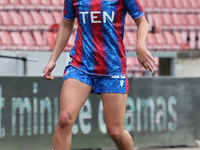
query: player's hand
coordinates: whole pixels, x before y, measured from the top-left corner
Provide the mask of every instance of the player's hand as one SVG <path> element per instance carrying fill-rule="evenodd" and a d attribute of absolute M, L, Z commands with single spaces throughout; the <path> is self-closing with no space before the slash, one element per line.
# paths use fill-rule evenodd
<path fill-rule="evenodd" d="M 51 72 L 52 72 L 56 65 L 56 63 L 51 61 L 50 60 L 43 70 L 43 77 L 48 80 L 51 80 L 55 78 L 52 76 L 51 77 Z"/>
<path fill-rule="evenodd" d="M 145 45 L 141 44 L 138 43 L 136 47 L 137 57 L 137 58 L 139 62 L 139 68 L 143 67 L 142 66 L 146 69 L 152 71 L 150 72 L 154 73 L 155 67 L 155 60 L 150 53 L 146 48 Z"/>

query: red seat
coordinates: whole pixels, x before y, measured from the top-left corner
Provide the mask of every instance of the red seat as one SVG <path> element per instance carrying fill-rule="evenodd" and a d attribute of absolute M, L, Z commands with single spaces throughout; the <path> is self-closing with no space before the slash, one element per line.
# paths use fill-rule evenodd
<path fill-rule="evenodd" d="M 41 0 L 41 4 L 45 6 L 45 9 L 50 10 L 55 10 L 56 8 L 51 2 L 51 0 Z"/>
<path fill-rule="evenodd" d="M 149 33 L 147 38 L 146 47 L 148 50 L 152 51 L 153 50 L 157 50 L 158 49 L 157 45 L 156 40 L 153 33 Z"/>
<path fill-rule="evenodd" d="M 129 51 L 133 50 L 133 46 L 130 45 L 129 39 L 125 31 L 124 35 L 123 42 L 127 51 Z"/>
<path fill-rule="evenodd" d="M 11 32 L 10 34 L 12 38 L 13 42 L 13 44 L 17 47 L 15 49 L 13 48 L 15 50 L 27 50 L 28 48 L 25 44 L 23 39 L 20 33 L 18 32 Z"/>
<path fill-rule="evenodd" d="M 144 9 L 147 7 L 146 1 L 144 0 L 140 0 L 139 2 Z"/>
<path fill-rule="evenodd" d="M 182 27 L 184 30 L 189 29 L 189 26 L 190 24 L 186 14 L 179 14 L 179 16 L 181 23 Z"/>
<path fill-rule="evenodd" d="M 43 25 L 44 23 L 44 21 L 42 17 L 39 13 L 35 11 L 31 11 L 30 13 L 33 19 L 35 24 L 38 25 Z"/>
<path fill-rule="evenodd" d="M 33 19 L 35 25 L 37 25 L 38 29 L 44 30 L 48 30 L 49 28 L 49 26 L 47 25 L 45 25 L 43 18 L 40 13 L 39 13 L 35 11 L 30 11 L 30 13 Z"/>
<path fill-rule="evenodd" d="M 30 0 L 30 3 L 33 5 L 38 6 L 36 5 L 41 5 L 41 1 L 39 0 Z"/>
<path fill-rule="evenodd" d="M 13 21 L 10 15 L 11 14 L 6 11 L 0 11 L 0 14 L 2 21 L 3 24 L 0 26 L 1 28 L 1 30 L 11 30 L 16 27 L 13 26 Z"/>
<path fill-rule="evenodd" d="M 31 0 L 21 0 L 21 4 L 25 7 L 26 10 L 34 10 L 36 8 L 33 4 L 32 6 Z"/>
<path fill-rule="evenodd" d="M 40 15 L 41 15 L 44 21 L 44 24 L 50 26 L 56 23 L 55 22 L 55 21 L 51 13 L 50 13 L 46 11 L 40 11 Z"/>
<path fill-rule="evenodd" d="M 38 29 L 38 26 L 33 24 L 35 23 L 34 22 L 32 16 L 26 11 L 20 11 L 19 13 L 21 14 L 24 24 L 22 31 L 23 30 L 34 30 Z"/>
<path fill-rule="evenodd" d="M 179 14 L 175 13 L 174 12 L 171 16 L 173 21 L 175 31 L 177 29 L 181 30 L 185 30 L 186 29 L 186 25 L 185 27 L 182 22 L 181 17 Z"/>
<path fill-rule="evenodd" d="M 181 0 L 182 6 L 185 10 L 183 11 L 188 12 L 194 12 L 194 9 L 190 8 L 193 6 L 191 6 L 191 2 L 187 0 Z"/>
<path fill-rule="evenodd" d="M 198 12 L 196 13 L 200 12 L 200 9 L 199 11 L 200 4 L 199 6 L 200 3 L 197 2 L 200 0 L 190 0 L 191 11 L 194 12 Z"/>
<path fill-rule="evenodd" d="M 173 1 L 175 0 L 163 0 L 164 2 L 164 6 L 165 4 L 166 9 L 169 9 L 166 11 L 171 12 L 177 12 L 178 10 L 179 9 L 175 8 Z"/>
<path fill-rule="evenodd" d="M 63 10 L 63 3 L 62 5 L 61 1 L 57 0 L 51 0 L 52 5 L 54 5 L 56 10 Z"/>
<path fill-rule="evenodd" d="M 57 0 L 51 0 L 51 3 L 54 5 L 59 6 L 63 5 L 61 3 L 61 1 Z"/>
<path fill-rule="evenodd" d="M 128 39 L 129 43 L 129 48 L 128 49 L 132 51 L 134 51 L 136 46 L 137 40 L 136 32 L 126 31 L 128 32 L 125 32 L 126 35 Z"/>
<path fill-rule="evenodd" d="M 174 6 L 177 10 L 178 8 L 178 12 L 186 12 L 186 9 L 184 8 L 183 7 L 181 0 L 174 0 L 173 3 L 174 1 Z"/>
<path fill-rule="evenodd" d="M 25 45 L 29 46 L 28 47 L 28 50 L 40 50 L 40 47 L 35 45 L 37 44 L 36 43 L 33 37 L 30 32 L 22 32 L 22 36 L 24 40 Z"/>
<path fill-rule="evenodd" d="M 4 6 L 2 5 L 8 5 L 9 4 L 9 0 L 2 0 L 0 1 L 0 5 Z"/>
<path fill-rule="evenodd" d="M 20 0 L 21 4 L 24 5 L 30 5 L 31 3 L 31 1 L 29 0 Z"/>
<path fill-rule="evenodd" d="M 8 49 L 8 51 L 13 43 L 12 39 L 9 33 L 7 32 L 1 31 L 0 34 L 1 44 L 0 49 L 4 50 Z"/>
<path fill-rule="evenodd" d="M 1 18 L 1 13 L 0 15 L 0 26 L 4 23 L 3 22 Z M 1 28 L 2 27 L 0 27 L 0 28 Z"/>
<path fill-rule="evenodd" d="M 24 5 L 21 5 L 20 0 L 10 0 L 10 4 L 14 6 L 14 9 L 17 9 L 18 11 L 18 9 L 22 10 L 26 8 L 25 7 Z"/>
<path fill-rule="evenodd" d="M 10 11 L 10 15 L 13 21 L 13 25 L 15 26 L 15 30 L 23 30 L 24 28 L 24 23 L 23 19 L 21 15 L 15 11 Z"/>
<path fill-rule="evenodd" d="M 197 14 L 196 18 L 197 17 L 198 24 L 199 23 L 200 25 L 200 14 Z"/>
<path fill-rule="evenodd" d="M 188 22 L 189 26 L 188 27 L 189 30 L 200 30 L 200 28 L 197 16 L 196 14 L 188 14 L 186 15 Z"/>
<path fill-rule="evenodd" d="M 127 73 L 130 74 L 131 74 L 135 71 L 139 71 L 139 64 L 137 58 L 138 57 L 127 57 Z"/>
<path fill-rule="evenodd" d="M 44 51 L 50 50 L 50 46 L 46 44 L 48 43 L 46 42 L 45 41 L 40 31 L 33 31 L 33 37 L 36 43 L 36 45 L 40 47 L 40 50 L 46 50 Z"/>
<path fill-rule="evenodd" d="M 153 15 L 152 13 L 153 23 L 155 28 L 155 32 L 159 32 L 162 31 L 163 25 L 163 19 L 161 14 L 159 13 L 154 13 Z"/>
<path fill-rule="evenodd" d="M 169 12 L 169 8 L 168 10 L 165 5 L 164 0 L 155 0 L 155 4 L 158 9 L 159 7 L 158 11 L 161 12 Z"/>
<path fill-rule="evenodd" d="M 171 50 L 179 50 L 180 48 L 180 47 L 176 42 L 174 35 L 170 32 L 168 31 L 164 31 L 163 34 L 166 40 L 166 44 L 168 44 L 169 45 Z"/>
<path fill-rule="evenodd" d="M 62 13 L 61 13 L 57 11 L 53 11 L 52 14 L 56 24 L 61 24 L 63 17 Z"/>
<path fill-rule="evenodd" d="M 180 49 L 183 50 L 188 50 L 189 49 L 189 45 L 185 39 L 183 37 L 180 32 L 176 31 L 173 31 L 173 34 L 175 38 L 177 44 L 180 45 Z"/>
<path fill-rule="evenodd" d="M 147 6 L 148 7 L 150 12 L 153 12 L 151 11 L 156 12 L 160 12 L 160 8 L 157 7 L 156 4 L 155 0 L 147 0 L 145 1 Z"/>
<path fill-rule="evenodd" d="M 158 32 L 160 33 L 156 33 L 154 34 L 156 41 L 158 49 L 159 50 L 170 50 L 170 46 L 166 43 L 166 40 L 163 34 L 164 33 Z"/>
<path fill-rule="evenodd" d="M 47 43 L 50 47 L 51 51 L 52 50 L 55 44 L 56 39 L 54 33 L 52 32 L 45 32 L 44 34 L 47 41 Z"/>
<path fill-rule="evenodd" d="M 128 14 L 127 13 L 125 20 L 125 30 L 136 30 L 137 28 L 137 27 L 134 21 L 130 15 Z"/>
<path fill-rule="evenodd" d="M 6 9 L 6 6 L 9 5 L 9 0 L 1 0 L 0 3 L 0 10 L 2 10 Z"/>
<path fill-rule="evenodd" d="M 198 13 L 200 13 L 200 8 L 199 10 L 200 6 L 200 1 L 198 0 L 196 0 L 196 2 L 198 6 Z"/>
<path fill-rule="evenodd" d="M 165 6 L 164 0 L 156 0 L 154 1 L 156 6 L 157 7 L 162 8 L 166 7 Z"/>
<path fill-rule="evenodd" d="M 36 8 L 34 9 L 43 10 L 45 9 L 45 5 L 41 4 L 41 0 L 30 0 L 30 3 Z"/>
<path fill-rule="evenodd" d="M 174 29 L 173 19 L 172 18 L 170 13 L 163 13 L 162 15 L 161 13 L 163 20 L 163 30 L 167 30 Z"/>
<path fill-rule="evenodd" d="M 141 0 L 139 1 L 145 12 L 149 12 L 152 11 L 147 5 L 146 0 Z"/>
<path fill-rule="evenodd" d="M 64 4 L 64 1 L 62 0 L 60 0 L 60 3 L 63 7 Z M 58 1 L 59 1 L 59 0 L 58 0 Z"/>

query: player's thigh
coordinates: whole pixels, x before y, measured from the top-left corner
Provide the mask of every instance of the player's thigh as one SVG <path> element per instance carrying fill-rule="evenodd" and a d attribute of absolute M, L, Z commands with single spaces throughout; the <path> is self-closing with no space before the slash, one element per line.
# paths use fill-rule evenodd
<path fill-rule="evenodd" d="M 123 129 L 124 123 L 124 118 L 126 110 L 126 108 L 127 94 L 111 93 L 101 93 L 104 108 L 104 112 L 106 124 L 108 131 L 111 127 L 111 129 Z"/>
<path fill-rule="evenodd" d="M 70 79 L 66 79 L 63 84 L 60 96 L 60 114 L 63 115 L 69 115 L 74 119 L 76 118 L 81 108 L 87 99 L 92 89 L 92 87 L 87 84 L 84 83 L 76 79 L 68 78 Z"/>

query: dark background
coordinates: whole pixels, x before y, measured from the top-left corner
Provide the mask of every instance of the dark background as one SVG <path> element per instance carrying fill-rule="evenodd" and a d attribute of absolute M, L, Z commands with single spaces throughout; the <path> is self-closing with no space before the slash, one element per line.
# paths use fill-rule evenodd
<path fill-rule="evenodd" d="M 130 133 L 137 147 L 156 146 L 188 145 L 193 145 L 194 140 L 200 139 L 200 89 L 200 78 L 172 78 L 164 77 L 160 78 L 129 78 L 130 88 L 129 99 L 133 106 L 127 105 L 127 111 L 125 119 L 125 130 L 128 124 L 129 125 Z M 56 122 L 59 112 L 59 96 L 62 84 L 62 78 L 56 78 L 51 81 L 47 81 L 40 77 L 0 77 L 0 106 L 3 106 L 3 97 L 5 101 L 5 107 L 0 108 L 0 116 L 1 128 L 4 128 L 6 133 L 0 140 L 0 150 L 21 150 L 24 146 L 27 149 L 50 149 L 52 145 L 53 134 L 56 127 L 55 121 Z M 90 94 L 89 101 L 91 105 L 91 118 L 83 120 L 85 126 L 86 125 L 91 124 L 91 131 L 85 135 L 81 129 L 81 123 L 79 120 L 80 114 L 78 117 L 75 124 L 77 125 L 78 129 L 76 134 L 73 134 L 72 148 L 90 148 L 113 147 L 114 145 L 108 135 L 103 133 L 100 131 L 98 117 L 99 119 L 99 106 L 101 98 L 99 95 Z M 17 98 L 20 97 L 23 101 L 26 97 L 30 100 L 32 116 L 31 123 L 31 135 L 27 135 L 27 109 L 24 110 L 24 133 L 21 137 L 19 134 L 19 109 L 16 110 L 16 135 L 12 135 L 12 120 L 13 98 Z M 45 121 L 44 134 L 41 134 L 40 123 L 41 112 L 40 108 L 42 104 L 39 102 L 47 98 L 48 97 L 51 103 L 51 112 L 45 109 Z M 34 117 L 33 108 L 33 99 L 36 98 L 38 110 L 37 115 L 37 120 L 38 134 L 33 133 L 33 122 Z M 156 119 L 159 114 L 159 112 L 164 114 L 166 127 L 159 131 L 157 126 L 159 123 L 163 123 L 163 115 L 158 119 Z M 51 113 L 51 127 L 49 134 L 47 127 L 48 117 L 48 113 Z M 157 103 L 159 98 L 163 99 L 162 103 L 165 103 L 165 109 Z M 172 130 L 169 126 L 170 123 L 177 125 Z M 176 103 L 170 104 L 170 99 L 174 99 L 176 99 Z M 82 111 L 87 113 L 89 110 L 86 106 Z M 138 120 L 142 121 L 139 129 Z M 57 105 L 54 100 L 54 99 L 58 99 Z M 155 128 L 152 130 L 151 122 Z"/>

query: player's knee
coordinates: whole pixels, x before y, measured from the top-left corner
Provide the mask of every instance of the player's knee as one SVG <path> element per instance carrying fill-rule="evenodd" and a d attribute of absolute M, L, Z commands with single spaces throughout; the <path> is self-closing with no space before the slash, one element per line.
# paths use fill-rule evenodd
<path fill-rule="evenodd" d="M 114 141 L 118 141 L 120 138 L 121 134 L 121 130 L 118 128 L 107 127 L 107 130 L 109 135 Z"/>
<path fill-rule="evenodd" d="M 64 128 L 68 126 L 73 126 L 73 123 L 71 115 L 66 113 L 61 113 L 58 120 L 58 124 L 60 128 Z"/>

